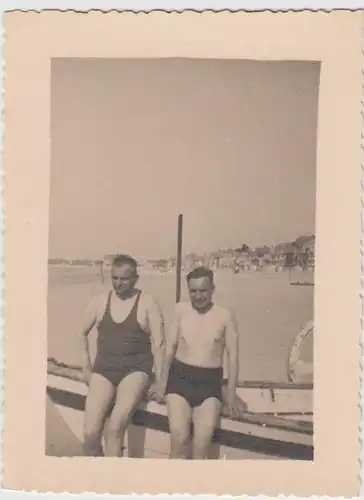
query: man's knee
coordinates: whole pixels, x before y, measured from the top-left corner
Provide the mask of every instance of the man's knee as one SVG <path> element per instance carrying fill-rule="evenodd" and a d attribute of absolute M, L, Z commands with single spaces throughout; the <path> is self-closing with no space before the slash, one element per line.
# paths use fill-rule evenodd
<path fill-rule="evenodd" d="M 194 447 L 199 448 L 204 448 L 209 445 L 212 441 L 212 437 L 210 434 L 206 434 L 204 435 L 196 435 L 193 437 L 193 441 Z"/>
<path fill-rule="evenodd" d="M 184 450 L 188 448 L 190 441 L 190 434 L 187 429 L 173 429 L 171 433 L 171 438 L 172 446 L 176 449 Z"/>
<path fill-rule="evenodd" d="M 170 458 L 188 459 L 190 456 L 190 452 L 191 452 L 190 448 L 191 442 L 189 433 L 181 432 L 178 431 L 171 433 L 171 436 Z"/>
<path fill-rule="evenodd" d="M 201 429 L 201 430 L 193 435 L 193 446 L 195 450 L 197 450 L 206 451 L 212 443 L 214 435 L 214 429 Z"/>
<path fill-rule="evenodd" d="M 125 431 L 129 423 L 130 418 L 128 414 L 124 414 L 116 418 L 111 416 L 105 427 L 105 437 L 110 439 L 117 438 Z"/>

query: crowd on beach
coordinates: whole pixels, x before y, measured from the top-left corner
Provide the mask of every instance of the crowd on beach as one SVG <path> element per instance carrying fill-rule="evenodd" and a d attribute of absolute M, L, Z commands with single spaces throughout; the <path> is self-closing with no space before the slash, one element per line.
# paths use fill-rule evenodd
<path fill-rule="evenodd" d="M 299 236 L 295 241 L 276 245 L 272 247 L 266 246 L 251 248 L 245 244 L 238 248 L 231 248 L 208 252 L 201 255 L 189 252 L 182 256 L 182 270 L 186 273 L 197 267 L 202 266 L 217 270 L 231 270 L 236 273 L 240 272 L 270 270 L 276 272 L 289 268 L 308 270 L 314 270 L 315 264 L 315 235 L 310 236 Z M 115 255 L 109 254 L 100 259 L 50 259 L 49 263 L 52 267 L 95 270 L 105 269 L 109 270 Z M 146 273 L 157 272 L 161 274 L 176 271 L 176 257 L 159 259 L 137 258 L 139 270 Z"/>

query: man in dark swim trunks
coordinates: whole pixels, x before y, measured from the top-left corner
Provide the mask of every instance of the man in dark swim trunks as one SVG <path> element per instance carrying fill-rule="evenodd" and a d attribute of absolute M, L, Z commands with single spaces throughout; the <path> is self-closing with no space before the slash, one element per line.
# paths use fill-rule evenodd
<path fill-rule="evenodd" d="M 190 432 L 193 423 L 192 459 L 206 459 L 214 433 L 219 422 L 222 404 L 223 360 L 225 348 L 228 359 L 228 374 L 227 403 L 232 417 L 239 416 L 240 409 L 236 396 L 236 390 L 238 374 L 238 331 L 235 319 L 231 312 L 216 305 L 212 302 L 214 283 L 212 270 L 200 267 L 187 274 L 190 303 L 177 303 L 174 319 L 166 343 L 165 359 L 158 398 L 166 395 L 171 436 L 170 458 L 189 458 Z"/>
<path fill-rule="evenodd" d="M 162 314 L 156 301 L 150 296 L 135 288 L 138 278 L 136 261 L 132 257 L 125 255 L 119 255 L 113 261 L 111 274 L 112 282 L 112 290 L 92 301 L 88 309 L 83 325 L 80 330 L 82 341 L 82 361 L 85 381 L 89 387 L 84 416 L 84 455 L 89 456 L 122 456 L 125 432 L 132 416 L 147 392 L 154 366 L 157 383 L 161 374 L 164 344 L 164 327 Z M 93 327 L 98 328 L 97 351 L 96 358 L 92 366 L 90 357 L 88 336 Z M 115 402 L 106 427 L 105 423 L 113 402 Z M 104 450 L 102 450 L 101 438 L 104 431 Z"/>

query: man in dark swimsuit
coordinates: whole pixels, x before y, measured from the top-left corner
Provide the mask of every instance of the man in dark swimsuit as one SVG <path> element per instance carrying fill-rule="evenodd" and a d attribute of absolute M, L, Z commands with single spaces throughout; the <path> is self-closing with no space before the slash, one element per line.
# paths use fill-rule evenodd
<path fill-rule="evenodd" d="M 236 321 L 231 312 L 214 304 L 212 298 L 214 287 L 213 271 L 200 266 L 187 275 L 190 303 L 178 303 L 166 343 L 165 360 L 157 400 L 166 394 L 171 438 L 170 458 L 189 458 L 190 432 L 193 423 L 192 459 L 207 459 L 212 439 L 220 418 L 223 395 L 223 356 L 226 349 L 228 361 L 228 382 L 226 397 L 231 416 L 235 417 L 240 414 L 240 407 L 236 395 L 238 371 L 238 331 Z"/>
<path fill-rule="evenodd" d="M 112 290 L 91 302 L 80 330 L 82 342 L 82 362 L 85 381 L 89 387 L 84 417 L 84 455 L 89 456 L 122 456 L 125 432 L 132 416 L 147 392 L 154 366 L 155 376 L 158 383 L 161 373 L 164 344 L 164 329 L 163 318 L 158 304 L 152 297 L 135 288 L 138 277 L 136 260 L 126 255 L 119 255 L 114 259 L 111 270 Z M 97 349 L 96 359 L 92 365 L 90 357 L 88 335 L 95 326 L 98 330 Z M 114 404 L 106 426 L 105 422 L 113 402 Z M 101 438 L 104 431 L 104 450 L 102 450 Z"/>

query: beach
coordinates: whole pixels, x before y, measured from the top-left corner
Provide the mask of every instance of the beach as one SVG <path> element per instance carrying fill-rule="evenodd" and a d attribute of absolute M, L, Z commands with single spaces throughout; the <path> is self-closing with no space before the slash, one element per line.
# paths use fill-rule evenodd
<path fill-rule="evenodd" d="M 289 281 L 306 280 L 299 272 L 290 277 L 288 271 L 276 273 L 270 270 L 233 274 L 231 270 L 218 270 L 215 274 L 216 291 L 214 299 L 217 304 L 233 309 L 237 317 L 239 328 L 239 355 L 240 363 L 239 380 L 254 380 L 287 381 L 287 359 L 293 339 L 306 322 L 313 319 L 313 306 L 314 286 L 292 286 Z M 80 363 L 80 350 L 77 336 L 84 312 L 91 297 L 100 293 L 108 287 L 108 283 L 103 284 L 98 268 L 69 268 L 49 266 L 48 307 L 48 357 L 53 357 L 62 362 L 76 365 Z M 154 295 L 159 302 L 163 312 L 167 329 L 174 309 L 176 278 L 175 273 L 144 272 L 141 269 L 138 287 Z M 306 347 L 305 360 L 312 362 L 313 348 L 312 343 Z M 96 331 L 91 331 L 91 350 L 94 356 L 95 349 Z M 184 277 L 182 283 L 182 300 L 187 300 L 186 285 Z"/>

